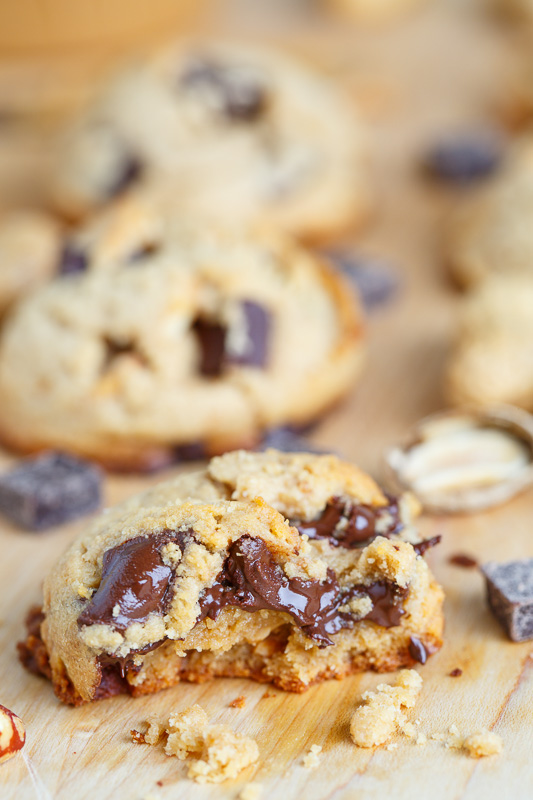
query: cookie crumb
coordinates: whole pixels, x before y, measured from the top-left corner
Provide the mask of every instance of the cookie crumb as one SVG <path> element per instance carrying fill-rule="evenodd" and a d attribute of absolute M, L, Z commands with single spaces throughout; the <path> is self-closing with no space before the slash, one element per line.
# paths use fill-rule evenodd
<path fill-rule="evenodd" d="M 263 792 L 263 788 L 261 784 L 256 783 L 252 782 L 245 785 L 239 795 L 239 800 L 259 800 Z"/>
<path fill-rule="evenodd" d="M 130 730 L 130 735 L 133 743 L 140 744 L 144 744 L 146 743 L 145 736 L 144 734 L 134 729 Z"/>
<path fill-rule="evenodd" d="M 303 766 L 307 769 L 314 769 L 318 767 L 320 763 L 319 755 L 322 751 L 322 747 L 313 743 L 308 753 L 304 756 L 303 761 Z"/>
<path fill-rule="evenodd" d="M 245 707 L 246 699 L 244 695 L 240 695 L 232 700 L 229 704 L 229 707 L 234 708 L 241 708 Z"/>
<path fill-rule="evenodd" d="M 156 722 L 150 722 L 147 733 L 143 735 L 134 730 L 131 737 L 138 743 L 142 742 L 141 737 L 147 744 L 156 745 L 166 736 L 165 753 L 169 756 L 175 756 L 181 760 L 191 758 L 188 777 L 200 783 L 218 783 L 230 778 L 234 778 L 244 769 L 258 760 L 259 754 L 257 744 L 253 739 L 234 733 L 230 726 L 209 724 L 207 714 L 198 704 L 177 713 L 171 714 L 166 725 L 162 725 Z"/>
<path fill-rule="evenodd" d="M 497 754 L 501 752 L 503 748 L 503 742 L 501 738 L 498 734 L 485 730 L 468 736 L 464 741 L 463 746 L 467 753 L 472 758 L 479 758 Z"/>
<path fill-rule="evenodd" d="M 392 742 L 394 743 L 389 743 L 386 747 L 387 751 L 392 751 L 397 749 L 398 747 L 398 743 L 396 742 Z"/>
<path fill-rule="evenodd" d="M 415 741 L 416 745 L 421 746 L 425 746 L 427 743 L 427 736 L 422 732 L 420 732 L 417 737 Z"/>
<path fill-rule="evenodd" d="M 355 711 L 351 719 L 350 728 L 351 737 L 356 745 L 360 747 L 371 747 L 384 744 L 405 721 L 405 710 L 413 708 L 418 698 L 422 685 L 422 679 L 418 673 L 413 670 L 402 670 L 399 674 L 395 685 L 383 684 L 378 685 L 376 692 L 365 692 L 362 697 L 363 702 Z"/>
<path fill-rule="evenodd" d="M 459 677 L 463 674 L 463 670 L 459 668 L 454 668 L 449 674 L 450 677 Z"/>
<path fill-rule="evenodd" d="M 261 699 L 268 699 L 276 697 L 276 693 L 273 692 L 267 691 L 263 694 Z"/>

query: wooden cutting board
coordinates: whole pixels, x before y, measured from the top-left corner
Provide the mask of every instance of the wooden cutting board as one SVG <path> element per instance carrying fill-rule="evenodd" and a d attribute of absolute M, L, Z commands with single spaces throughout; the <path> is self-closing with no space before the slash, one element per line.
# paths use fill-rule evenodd
<path fill-rule="evenodd" d="M 0 798 L 55 800 L 171 798 L 236 798 L 244 785 L 252 780 L 264 785 L 263 797 L 290 800 L 377 800 L 381 798 L 448 800 L 528 800 L 533 797 L 533 664 L 530 643 L 511 644 L 487 611 L 480 574 L 450 565 L 449 556 L 460 551 L 482 560 L 504 560 L 533 555 L 533 491 L 496 510 L 472 516 L 422 518 L 423 535 L 443 534 L 442 544 L 427 557 L 446 592 L 446 629 L 443 649 L 419 670 L 425 682 L 415 716 L 429 740 L 424 748 L 405 738 L 394 739 L 397 749 L 358 750 L 350 742 L 347 723 L 361 693 L 385 678 L 369 674 L 327 683 L 295 696 L 244 680 L 222 680 L 197 686 L 184 684 L 146 699 L 116 698 L 78 709 L 61 706 L 47 682 L 26 673 L 15 658 L 15 642 L 22 637 L 26 607 L 39 600 L 42 579 L 61 551 L 84 526 L 84 521 L 38 536 L 18 531 L 0 521 L 0 659 L 2 679 L 0 701 L 20 715 L 27 727 L 26 763 L 20 755 L 0 767 Z M 293 45 L 314 55 L 350 85 L 364 107 L 370 128 L 377 201 L 375 220 L 359 247 L 390 262 L 400 278 L 401 291 L 393 302 L 369 316 L 369 358 L 365 377 L 349 398 L 316 432 L 314 439 L 379 476 L 383 449 L 399 440 L 417 419 L 442 407 L 441 369 L 455 327 L 457 299 L 442 272 L 442 218 L 457 196 L 457 190 L 445 190 L 422 180 L 416 164 L 431 137 L 464 122 L 481 123 L 502 87 L 519 37 L 475 14 L 473 4 L 441 2 L 394 27 L 379 31 L 355 31 L 345 24 L 313 25 L 286 34 Z M 258 740 L 261 761 L 235 781 L 213 787 L 198 786 L 185 779 L 185 766 L 154 748 L 132 745 L 128 732 L 150 716 L 162 716 L 200 702 L 214 722 L 223 722 Z M 504 753 L 477 762 L 429 737 L 447 731 L 452 724 L 465 735 L 487 727 L 502 735 Z M 106 484 L 106 503 L 114 503 L 168 474 L 146 478 L 108 477 Z M 310 772 L 302 766 L 302 758 L 313 743 L 323 747 L 319 769 Z M 244 695 L 244 708 L 230 708 L 231 700 Z M 7 466 L 13 459 L 0 454 L 0 466 Z M 463 670 L 460 678 L 448 676 L 456 668 Z"/>

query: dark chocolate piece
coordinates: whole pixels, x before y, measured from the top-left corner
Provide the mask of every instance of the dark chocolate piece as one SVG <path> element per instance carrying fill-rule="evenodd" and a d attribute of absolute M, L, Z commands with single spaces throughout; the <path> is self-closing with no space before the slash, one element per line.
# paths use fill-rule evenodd
<path fill-rule="evenodd" d="M 287 578 L 262 539 L 254 539 L 245 535 L 231 545 L 227 559 L 213 586 L 206 590 L 200 601 L 200 620 L 208 617 L 215 619 L 225 606 L 234 606 L 249 611 L 264 609 L 282 611 L 290 614 L 303 632 L 323 647 L 333 643 L 329 637 L 345 627 L 352 627 L 355 621 L 352 613 L 338 610 L 351 598 L 360 595 L 370 595 L 374 606 L 365 618 L 385 627 L 397 626 L 404 611 L 399 604 L 407 592 L 383 581 L 367 586 L 353 586 L 347 591 L 341 590 L 333 571 L 329 569 L 326 580 L 322 582 L 297 578 Z"/>
<path fill-rule="evenodd" d="M 428 652 L 424 644 L 415 636 L 411 636 L 409 642 L 409 652 L 413 659 L 423 665 L 427 662 Z"/>
<path fill-rule="evenodd" d="M 382 262 L 369 256 L 338 250 L 340 251 L 328 251 L 325 255 L 345 276 L 356 287 L 366 310 L 372 310 L 391 301 L 399 289 L 399 279 L 392 269 Z"/>
<path fill-rule="evenodd" d="M 58 274 L 63 275 L 75 274 L 86 271 L 88 264 L 88 258 L 86 253 L 75 241 L 66 241 L 63 247 L 58 267 Z"/>
<path fill-rule="evenodd" d="M 458 668 L 454 668 L 449 674 L 450 677 L 460 677 L 463 673 L 462 669 Z"/>
<path fill-rule="evenodd" d="M 467 554 L 462 553 L 458 553 L 450 556 L 448 560 L 450 564 L 462 568 L 469 569 L 473 569 L 478 567 L 478 563 L 475 558 Z"/>
<path fill-rule="evenodd" d="M 412 545 L 414 550 L 418 555 L 423 556 L 427 550 L 435 546 L 440 543 L 442 537 L 440 534 L 435 536 Z"/>
<path fill-rule="evenodd" d="M 434 177 L 452 182 L 465 183 L 488 176 L 498 167 L 501 160 L 503 151 L 501 138 L 493 132 L 483 132 L 449 137 L 435 143 L 426 155 L 424 161 L 424 169 Z"/>
<path fill-rule="evenodd" d="M 210 321 L 206 319 L 200 318 L 193 323 L 192 329 L 197 337 L 200 353 L 199 371 L 203 376 L 215 378 L 220 376 L 222 372 L 224 363 L 225 350 L 226 328 L 218 322 Z"/>
<path fill-rule="evenodd" d="M 261 368 L 266 365 L 268 354 L 268 347 L 270 335 L 270 315 L 263 307 L 251 301 L 243 300 L 241 304 L 247 334 L 243 338 L 244 345 L 241 352 L 228 351 L 227 344 L 227 327 L 218 321 L 200 317 L 195 321 L 192 327 L 198 341 L 200 353 L 200 359 L 199 370 L 202 375 L 213 378 L 219 377 L 227 366 L 235 365 Z"/>
<path fill-rule="evenodd" d="M 513 641 L 524 641 L 533 638 L 533 558 L 499 564 L 490 562 L 481 568 L 486 580 L 488 602 L 493 613 Z"/>
<path fill-rule="evenodd" d="M 110 199 L 121 193 L 141 177 L 143 170 L 143 165 L 139 158 L 131 153 L 124 152 L 122 159 L 112 178 L 112 180 L 107 188 L 107 197 Z"/>
<path fill-rule="evenodd" d="M 21 527 L 31 530 L 40 531 L 89 513 L 97 509 L 101 502 L 102 472 L 95 465 L 68 454 L 49 452 L 33 458 L 26 459 L 15 469 L 0 476 L 0 512 Z"/>
<path fill-rule="evenodd" d="M 332 546 L 340 546 L 350 549 L 361 547 L 367 544 L 379 535 L 389 537 L 400 532 L 404 526 L 400 519 L 398 501 L 390 496 L 387 506 L 375 506 L 353 503 L 334 497 L 329 502 L 324 510 L 318 518 L 310 522 L 291 521 L 291 525 L 297 528 L 301 534 L 306 534 L 312 539 L 327 538 Z M 390 516 L 390 521 L 387 526 L 378 532 L 376 528 L 376 522 L 386 516 Z"/>
<path fill-rule="evenodd" d="M 243 70 L 221 64 L 210 58 L 199 58 L 189 65 L 181 77 L 180 85 L 189 89 L 202 91 L 209 94 L 209 98 L 217 110 L 229 120 L 237 122 L 252 122 L 258 119 L 267 107 L 268 94 L 265 86 L 260 83 L 256 77 L 249 74 L 245 74 Z"/>
<path fill-rule="evenodd" d="M 124 631 L 132 622 L 145 623 L 152 612 L 163 616 L 170 601 L 174 570 L 163 562 L 161 551 L 163 546 L 171 542 L 175 543 L 182 549 L 186 540 L 192 536 L 192 532 L 173 532 L 168 530 L 159 534 L 135 537 L 109 550 L 104 553 L 102 575 L 100 585 L 79 616 L 78 621 L 79 626 L 98 624 L 108 625 L 119 631 Z"/>
<path fill-rule="evenodd" d="M 261 368 L 265 367 L 268 357 L 268 347 L 270 334 L 271 320 L 270 314 L 260 305 L 252 301 L 244 300 L 241 304 L 241 308 L 244 318 L 246 329 L 246 335 L 242 351 L 227 353 L 226 359 L 228 363 Z"/>

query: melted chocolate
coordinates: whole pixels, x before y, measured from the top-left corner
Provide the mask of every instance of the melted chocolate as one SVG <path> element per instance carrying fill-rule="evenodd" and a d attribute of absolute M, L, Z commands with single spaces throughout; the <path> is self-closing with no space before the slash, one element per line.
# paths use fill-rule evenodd
<path fill-rule="evenodd" d="M 414 550 L 418 555 L 423 556 L 427 550 L 439 544 L 442 538 L 441 535 L 436 535 L 436 536 L 422 541 L 412 545 Z"/>
<path fill-rule="evenodd" d="M 450 677 L 458 677 L 462 676 L 463 672 L 463 670 L 459 668 L 454 668 L 449 674 Z"/>
<path fill-rule="evenodd" d="M 417 637 L 411 636 L 409 643 L 409 650 L 411 657 L 422 665 L 426 663 L 428 655 L 428 651 L 424 645 Z"/>
<path fill-rule="evenodd" d="M 400 519 L 398 501 L 390 497 L 387 506 L 374 506 L 363 504 L 357 504 L 334 497 L 329 501 L 321 515 L 317 519 L 307 522 L 292 521 L 291 524 L 298 529 L 300 533 L 306 534 L 312 539 L 327 538 L 331 545 L 353 549 L 363 546 L 379 535 L 387 537 L 397 533 L 404 527 Z M 384 515 L 390 515 L 391 519 L 390 524 L 381 532 L 376 532 L 376 524 Z"/>
<path fill-rule="evenodd" d="M 199 370 L 202 375 L 213 378 L 220 377 L 226 366 L 233 365 L 248 366 L 261 368 L 266 365 L 268 354 L 268 347 L 270 332 L 270 315 L 263 307 L 251 301 L 243 300 L 241 306 L 246 330 L 243 349 L 238 352 L 230 352 L 227 348 L 227 330 L 226 326 L 217 321 L 200 317 L 194 322 L 192 329 L 196 335 L 199 346 L 200 354 Z"/>
<path fill-rule="evenodd" d="M 239 122 L 251 122 L 260 117 L 267 105 L 267 92 L 264 86 L 254 77 L 246 74 L 241 70 L 226 66 L 208 58 L 201 58 L 190 64 L 181 78 L 181 85 L 189 89 L 207 91 L 217 109 L 229 120 Z"/>
<path fill-rule="evenodd" d="M 407 591 L 383 582 L 377 582 L 369 586 L 355 586 L 346 591 L 341 591 L 333 570 L 328 570 L 327 577 L 324 582 L 294 578 L 289 579 L 275 561 L 265 542 L 245 535 L 231 545 L 227 559 L 213 586 L 206 590 L 200 601 L 200 610 L 199 620 L 209 617 L 215 619 L 225 606 L 234 606 L 249 611 L 265 609 L 289 613 L 303 632 L 323 647 L 333 643 L 329 637 L 345 627 L 352 627 L 355 621 L 353 614 L 338 610 L 351 598 L 360 594 L 370 595 L 374 606 L 365 618 L 385 627 L 397 626 L 404 612 L 399 603 Z"/>
<path fill-rule="evenodd" d="M 165 614 L 170 598 L 170 591 L 174 576 L 172 568 L 163 563 L 160 551 L 165 544 L 173 541 L 182 548 L 186 538 L 190 533 L 176 533 L 169 530 L 153 536 L 140 536 L 129 540 L 105 552 L 103 559 L 103 569 L 100 585 L 78 618 L 78 625 L 102 624 L 111 626 L 114 630 L 123 631 L 133 622 L 145 623 L 151 613 Z"/>

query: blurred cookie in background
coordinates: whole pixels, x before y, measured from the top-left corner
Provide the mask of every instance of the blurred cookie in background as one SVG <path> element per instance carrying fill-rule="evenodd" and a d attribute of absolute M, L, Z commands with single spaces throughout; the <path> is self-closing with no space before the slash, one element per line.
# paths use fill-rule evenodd
<path fill-rule="evenodd" d="M 281 234 L 263 231 L 237 232 L 228 229 L 184 228 L 167 219 L 154 229 L 147 214 L 144 239 L 140 210 L 133 211 L 128 225 L 128 204 L 118 215 L 115 228 L 107 218 L 100 235 L 93 233 L 92 248 L 70 243 L 72 264 L 77 265 L 19 304 L 4 328 L 0 343 L 0 430 L 2 439 L 14 448 L 26 452 L 52 447 L 91 457 L 117 469 L 151 469 L 180 458 L 216 453 L 238 446 L 256 446 L 266 431 L 284 424 L 301 427 L 317 419 L 349 389 L 361 371 L 364 349 L 361 315 L 354 290 L 323 261 Z"/>
<path fill-rule="evenodd" d="M 162 204 L 212 220 L 261 220 L 309 240 L 326 240 L 362 222 L 369 204 L 363 137 L 351 99 L 335 84 L 284 54 L 266 48 L 208 41 L 185 45 L 180 44 L 123 71 L 108 82 L 72 126 L 58 148 L 57 168 L 53 181 L 53 195 L 57 206 L 69 218 L 79 218 L 131 188 L 141 189 Z"/>
<path fill-rule="evenodd" d="M 481 188 L 468 196 L 459 204 L 453 214 L 448 234 L 448 261 L 453 278 L 462 287 L 476 286 L 492 275 L 524 274 L 533 282 L 533 207 L 533 137 L 528 137 L 519 144 L 502 169 Z"/>
<path fill-rule="evenodd" d="M 488 277 L 482 285 L 464 298 L 460 316 L 458 336 L 448 364 L 446 375 L 446 388 L 448 397 L 453 403 L 480 405 L 503 403 L 513 404 L 533 411 L 533 279 L 530 275 L 517 273 Z"/>
<path fill-rule="evenodd" d="M 426 0 L 322 0 L 325 6 L 331 10 L 339 13 L 346 18 L 351 18 L 355 21 L 366 22 L 385 22 L 390 20 L 394 20 L 413 10 L 417 7 L 423 4 Z"/>
<path fill-rule="evenodd" d="M 16 300 L 37 286 L 47 281 L 55 272 L 62 241 L 61 227 L 50 215 L 36 211 L 7 211 L 0 216 L 0 316 L 4 314 L 8 307 Z"/>

